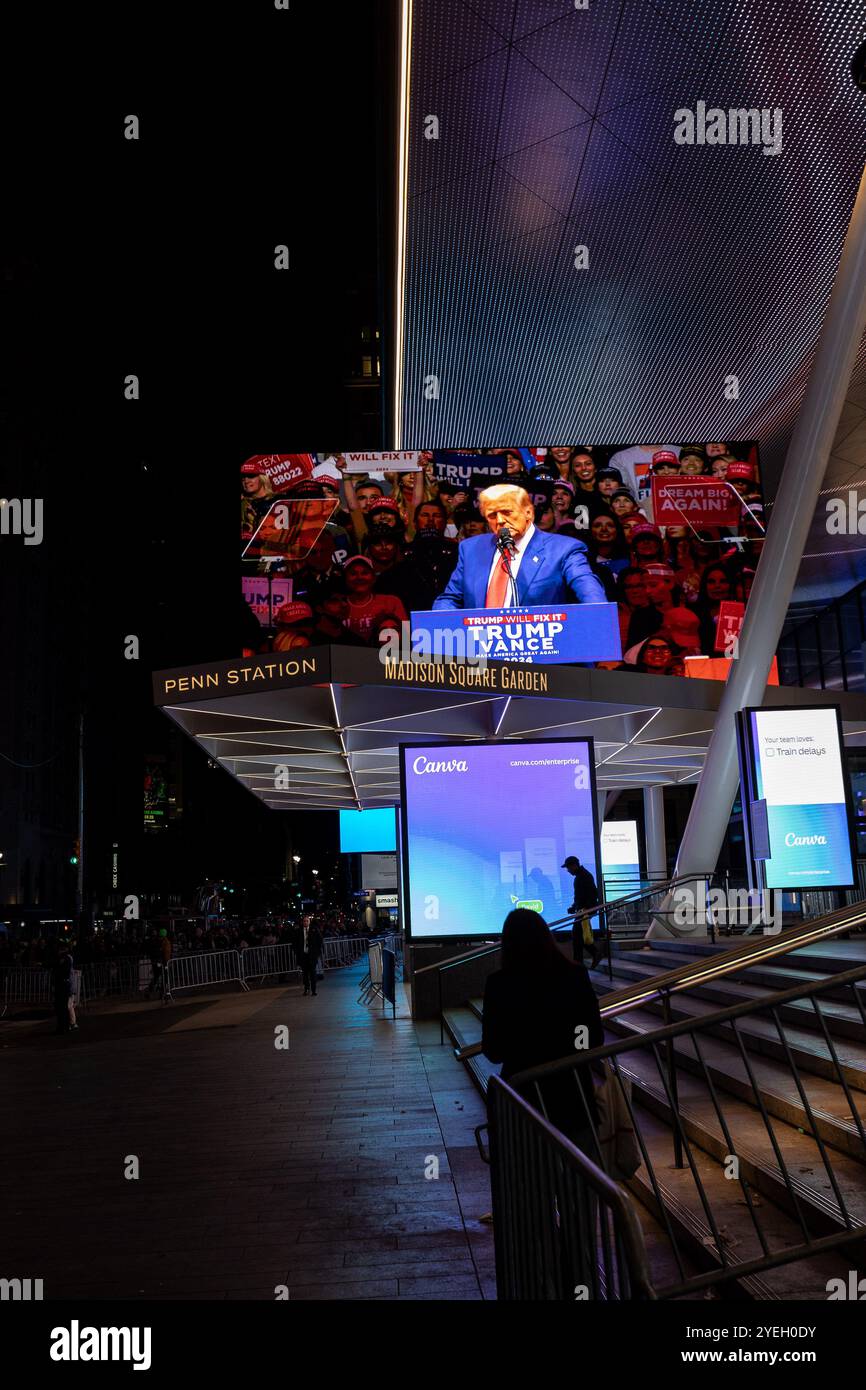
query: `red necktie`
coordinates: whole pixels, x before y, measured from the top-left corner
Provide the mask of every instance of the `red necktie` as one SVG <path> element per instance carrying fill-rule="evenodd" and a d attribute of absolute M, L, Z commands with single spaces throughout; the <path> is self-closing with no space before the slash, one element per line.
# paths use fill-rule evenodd
<path fill-rule="evenodd" d="M 485 606 L 489 608 L 502 608 L 505 604 L 509 582 L 506 556 L 502 555 L 489 580 L 486 596 Z"/>

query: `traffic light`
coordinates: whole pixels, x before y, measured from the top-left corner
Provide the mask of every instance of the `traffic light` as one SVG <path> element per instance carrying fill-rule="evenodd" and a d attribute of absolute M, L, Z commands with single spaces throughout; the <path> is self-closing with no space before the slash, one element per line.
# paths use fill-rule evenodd
<path fill-rule="evenodd" d="M 80 856 L 80 840 L 76 839 L 73 846 L 73 850 L 69 860 L 70 864 L 74 866 L 78 865 Z"/>

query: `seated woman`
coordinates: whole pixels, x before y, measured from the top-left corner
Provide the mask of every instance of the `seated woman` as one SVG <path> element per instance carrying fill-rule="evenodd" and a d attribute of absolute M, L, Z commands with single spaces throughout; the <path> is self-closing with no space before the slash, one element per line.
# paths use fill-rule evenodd
<path fill-rule="evenodd" d="M 674 675 L 682 674 L 681 649 L 665 630 L 661 629 L 640 645 L 639 650 L 635 653 L 634 670 L 643 673 Z"/>
<path fill-rule="evenodd" d="M 502 1063 L 501 1076 L 504 1081 L 526 1069 L 566 1057 L 575 1057 L 578 1041 L 584 1042 L 584 1051 L 603 1045 L 604 1037 L 597 999 L 585 967 L 568 959 L 558 947 L 543 917 L 527 909 L 516 909 L 508 914 L 503 925 L 501 954 L 502 968 L 488 977 L 483 998 L 482 1052 L 490 1061 Z M 565 1072 L 542 1083 L 542 1101 L 549 1121 L 586 1153 L 595 1153 L 592 1128 L 596 1121 L 592 1078 L 587 1069 L 577 1068 L 578 1090 L 573 1072 Z M 533 1086 L 524 1097 L 536 1107 L 539 1099 Z"/>
<path fill-rule="evenodd" d="M 716 636 L 721 602 L 730 600 L 732 588 L 731 582 L 727 568 L 722 563 L 709 564 L 702 574 L 698 599 L 695 606 L 699 620 L 700 648 L 703 653 L 709 655 L 716 654 Z"/>
<path fill-rule="evenodd" d="M 601 514 L 592 519 L 587 545 L 588 551 L 595 566 L 605 567 L 614 580 L 624 570 L 629 567 L 629 549 L 620 523 L 614 516 Z"/>

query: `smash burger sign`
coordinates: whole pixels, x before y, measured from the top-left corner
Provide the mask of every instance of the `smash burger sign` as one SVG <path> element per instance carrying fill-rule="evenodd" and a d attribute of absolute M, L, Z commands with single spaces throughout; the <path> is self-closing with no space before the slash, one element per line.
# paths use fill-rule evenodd
<path fill-rule="evenodd" d="M 690 524 L 697 526 L 737 527 L 740 517 L 741 503 L 735 489 L 721 479 L 694 477 L 682 480 L 663 476 L 652 478 L 652 499 L 654 522 L 659 526 Z"/>

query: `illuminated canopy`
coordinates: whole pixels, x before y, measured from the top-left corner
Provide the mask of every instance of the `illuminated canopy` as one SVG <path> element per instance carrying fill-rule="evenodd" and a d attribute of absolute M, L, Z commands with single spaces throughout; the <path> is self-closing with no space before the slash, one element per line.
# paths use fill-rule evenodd
<path fill-rule="evenodd" d="M 599 790 L 694 782 L 701 770 L 722 688 L 719 682 L 562 666 L 541 667 L 492 661 L 482 673 L 453 662 L 381 664 L 377 652 L 335 647 L 317 648 L 162 672 L 154 675 L 155 702 L 216 761 L 270 807 L 290 810 L 385 806 L 400 801 L 397 749 L 400 743 L 458 739 L 594 737 Z M 764 704 L 840 704 L 847 744 L 866 744 L 866 696 L 770 686 Z"/>

